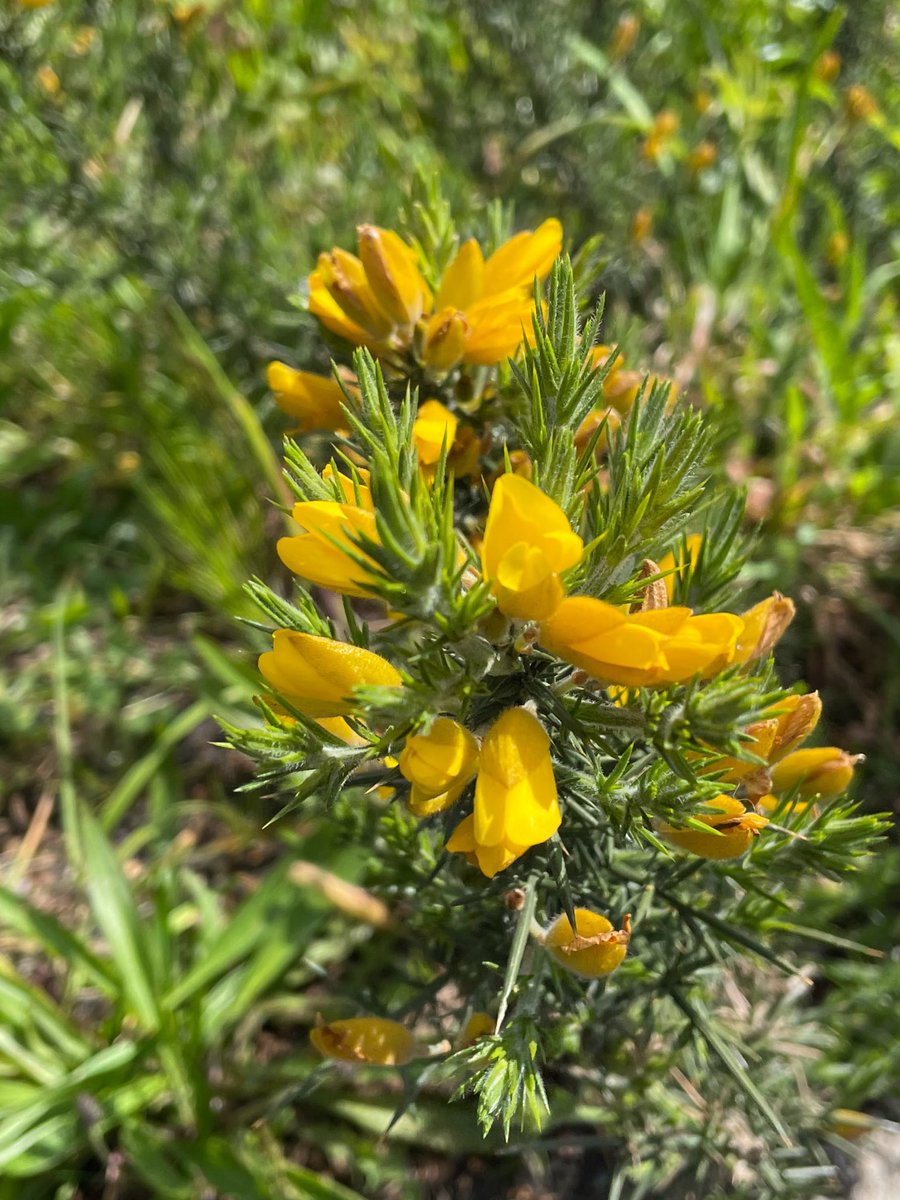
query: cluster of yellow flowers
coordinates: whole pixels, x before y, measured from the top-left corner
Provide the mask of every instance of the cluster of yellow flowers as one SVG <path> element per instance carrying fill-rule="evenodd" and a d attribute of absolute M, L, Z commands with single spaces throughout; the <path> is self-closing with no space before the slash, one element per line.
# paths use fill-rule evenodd
<path fill-rule="evenodd" d="M 480 572 L 505 617 L 529 623 L 535 644 L 600 682 L 630 688 L 662 687 L 696 678 L 709 678 L 732 664 L 744 664 L 770 651 L 794 615 L 791 602 L 776 594 L 740 616 L 724 613 L 695 615 L 688 607 L 668 606 L 632 612 L 589 596 L 566 596 L 566 582 L 583 557 L 584 543 L 560 507 L 530 481 L 512 472 L 499 477 L 493 490 L 481 547 Z M 399 758 L 400 771 L 411 785 L 410 808 L 419 817 L 441 812 L 457 802 L 472 779 L 476 779 L 473 814 L 463 819 L 448 842 L 448 850 L 470 856 L 486 876 L 493 878 L 533 846 L 549 840 L 560 826 L 561 817 L 546 730 L 529 709 L 516 707 L 504 711 L 483 735 L 480 748 L 475 734 L 447 715 L 437 718 L 428 731 L 409 736 Z M 354 597 L 377 596 L 376 565 L 359 547 L 360 537 L 379 543 L 371 494 L 361 471 L 354 479 L 327 468 L 323 475 L 335 490 L 334 499 L 296 503 L 292 514 L 303 532 L 280 539 L 277 550 L 283 562 L 306 581 Z M 272 687 L 312 718 L 343 718 L 357 711 L 352 689 L 362 684 L 403 687 L 402 675 L 390 663 L 367 649 L 308 634 L 279 629 L 274 636 L 274 649 L 260 657 L 260 669 Z M 670 840 L 698 853 L 721 836 L 688 830 Z M 753 754 L 770 731 L 774 736 L 787 714 L 749 729 Z M 774 788 L 792 767 L 789 758 L 775 771 Z M 766 818 L 745 819 L 741 829 L 760 829 Z M 724 762 L 733 783 L 742 782 L 738 767 Z M 733 803 L 725 808 L 729 822 L 736 817 Z M 469 587 L 480 576 L 469 573 Z"/>
<path fill-rule="evenodd" d="M 492 599 L 496 613 L 479 628 L 508 654 L 541 655 L 572 668 L 561 687 L 609 688 L 611 700 L 716 676 L 769 654 L 793 618 L 793 603 L 777 593 L 743 613 L 698 613 L 673 601 L 677 582 L 702 553 L 700 537 L 689 538 L 681 551 L 644 564 L 643 599 L 621 606 L 578 592 L 597 553 L 597 539 L 585 546 L 592 484 L 577 494 L 568 513 L 532 479 L 532 464 L 521 450 L 508 455 L 504 472 L 483 477 L 482 454 L 490 435 L 434 397 L 421 402 L 411 430 L 421 478 L 430 487 L 442 463 L 449 486 L 466 475 L 491 491 L 487 514 L 456 534 L 454 585 L 462 595 L 475 587 Z M 337 248 L 321 256 L 309 282 L 309 309 L 329 330 L 378 356 L 393 378 L 445 381 L 450 370 L 497 365 L 529 340 L 534 278 L 543 279 L 561 248 L 561 228 L 551 219 L 532 232 L 517 235 L 485 259 L 476 241 L 466 241 L 433 286 L 426 280 L 416 249 L 388 230 L 360 226 L 357 257 Z M 532 703 L 502 707 L 476 728 L 467 728 L 465 700 L 458 696 L 378 750 L 409 786 L 406 803 L 422 819 L 447 811 L 471 794 L 472 806 L 451 831 L 445 847 L 493 879 L 528 851 L 554 837 L 563 821 L 548 732 Z M 712 776 L 723 790 L 683 827 L 657 821 L 656 831 L 674 846 L 711 860 L 743 856 L 773 811 L 844 790 L 856 760 L 837 749 L 796 750 L 815 725 L 821 708 L 816 695 L 788 697 L 745 731 L 747 758 L 694 754 L 699 776 Z M 385 535 L 374 500 L 369 472 L 355 451 L 347 450 L 342 471 L 330 464 L 292 509 L 297 531 L 278 540 L 278 557 L 304 583 L 364 601 L 381 599 L 387 578 L 377 558 Z M 357 688 L 407 689 L 415 680 L 402 669 L 368 648 L 283 627 L 258 664 L 274 693 L 350 746 L 375 745 L 385 731 L 367 728 Z M 631 918 L 617 931 L 605 916 L 580 907 L 536 935 L 547 953 L 571 972 L 597 978 L 617 968 L 627 953 Z M 347 428 L 358 381 L 345 371 L 339 382 L 276 363 L 269 366 L 269 383 L 280 405 L 298 421 L 300 430 Z M 409 1032 L 396 1022 L 370 1017 L 334 1022 L 313 1032 L 313 1042 L 323 1054 L 352 1061 L 401 1064 L 416 1053 Z M 603 449 L 599 433 L 628 419 L 643 379 L 607 346 L 593 347 L 592 365 L 604 368 L 601 404 L 583 419 L 573 437 L 578 451 Z M 494 1031 L 491 1017 L 476 1013 L 482 1024 L 462 1040 Z"/>

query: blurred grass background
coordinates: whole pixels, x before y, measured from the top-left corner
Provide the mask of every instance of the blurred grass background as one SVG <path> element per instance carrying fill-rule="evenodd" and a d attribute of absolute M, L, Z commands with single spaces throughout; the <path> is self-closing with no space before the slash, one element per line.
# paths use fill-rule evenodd
<path fill-rule="evenodd" d="M 608 341 L 622 341 L 630 363 L 653 364 L 715 416 L 723 471 L 746 483 L 759 544 L 749 588 L 793 594 L 800 614 L 779 656 L 784 676 L 823 691 L 826 741 L 867 755 L 857 792 L 872 809 L 897 808 L 900 731 L 899 81 L 900 21 L 887 0 L 841 8 L 829 2 L 646 0 L 642 3 L 268 0 L 195 4 L 61 0 L 47 5 L 8 3 L 0 16 L 0 481 L 0 740 L 0 996 L 0 1199 L 158 1196 L 437 1197 L 480 1145 L 466 1108 L 422 1105 L 379 1145 L 390 1104 L 364 1093 L 303 1094 L 311 1060 L 302 1031 L 316 1013 L 317 981 L 346 954 L 367 954 L 365 933 L 343 921 L 309 883 L 286 884 L 295 858 L 310 858 L 350 880 L 364 875 L 364 856 L 287 822 L 265 830 L 266 806 L 233 790 L 249 777 L 241 756 L 217 749 L 214 716 L 247 707 L 256 675 L 235 616 L 251 612 L 241 587 L 250 575 L 280 579 L 274 557 L 279 440 L 286 423 L 264 388 L 268 359 L 327 367 L 299 292 L 319 250 L 350 241 L 360 220 L 393 226 L 416 177 L 437 174 L 463 229 L 479 229 L 494 198 L 511 207 L 521 228 L 558 214 L 572 247 L 596 235 Z M 847 960 L 838 953 L 822 966 L 825 1015 L 836 1033 L 819 1072 L 840 1103 L 900 1115 L 890 1095 L 900 1071 L 890 990 L 900 985 L 900 963 Z M 894 850 L 876 875 L 817 898 L 823 924 L 884 951 L 896 944 L 900 857 Z M 507 1157 L 471 1194 L 495 1196 L 542 1171 L 548 1195 L 595 1195 L 552 1155 L 541 1166 Z"/>

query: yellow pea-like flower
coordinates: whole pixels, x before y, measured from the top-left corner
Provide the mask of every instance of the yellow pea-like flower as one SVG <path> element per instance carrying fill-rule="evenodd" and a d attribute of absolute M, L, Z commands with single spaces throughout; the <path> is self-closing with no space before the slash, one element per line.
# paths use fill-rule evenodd
<path fill-rule="evenodd" d="M 303 501 L 293 505 L 292 516 L 304 533 L 279 539 L 276 548 L 281 561 L 293 572 L 310 582 L 346 595 L 365 597 L 371 594 L 366 568 L 354 559 L 354 555 L 366 562 L 372 562 L 357 546 L 356 541 L 362 534 L 373 542 L 378 543 L 377 523 L 368 488 L 355 486 L 351 479 L 338 475 L 341 490 L 347 502 L 331 501 Z"/>
<path fill-rule="evenodd" d="M 489 730 L 483 741 L 475 791 L 473 832 L 479 865 L 486 875 L 493 876 L 530 847 L 547 841 L 558 829 L 561 819 L 547 733 L 538 719 L 524 708 L 512 708 L 503 713 Z"/>
<path fill-rule="evenodd" d="M 709 802 L 708 806 L 714 812 L 697 814 L 696 818 L 717 832 L 706 833 L 692 828 L 679 829 L 663 822 L 658 829 L 670 843 L 701 857 L 717 860 L 725 860 L 740 857 L 748 850 L 754 839 L 768 823 L 768 818 L 746 809 L 741 801 L 726 795 L 719 795 Z"/>
<path fill-rule="evenodd" d="M 583 553 L 583 541 L 572 529 L 564 512 L 553 500 L 520 475 L 509 473 L 500 477 L 494 486 L 481 551 L 482 567 L 500 609 L 505 615 L 519 619 L 545 620 L 557 609 L 565 594 L 560 573 L 576 565 Z"/>
<path fill-rule="evenodd" d="M 485 1011 L 476 1011 L 468 1019 L 459 1036 L 459 1044 L 461 1048 L 468 1047 L 484 1036 L 488 1036 L 494 1034 L 496 1022 L 494 1018 Z"/>
<path fill-rule="evenodd" d="M 816 796 L 831 798 L 838 796 L 846 790 L 852 779 L 855 765 L 859 758 L 835 746 L 797 750 L 789 754 L 776 764 L 772 772 L 772 790 L 779 794 L 796 788 L 798 796 L 803 799 L 810 799 Z"/>
<path fill-rule="evenodd" d="M 575 930 L 566 914 L 560 915 L 549 929 L 543 943 L 555 960 L 571 972 L 589 978 L 598 978 L 609 974 L 619 966 L 626 956 L 631 932 L 631 916 L 625 915 L 622 930 L 616 930 L 608 918 L 589 909 L 579 907 L 574 910 Z"/>
<path fill-rule="evenodd" d="M 336 380 L 310 372 L 296 370 L 281 362 L 275 360 L 267 367 L 267 382 L 280 408 L 290 416 L 297 420 L 301 433 L 317 428 L 333 430 L 346 426 L 347 422 L 341 405 L 345 400 L 344 393 Z"/>
<path fill-rule="evenodd" d="M 321 1025 L 309 1032 L 310 1042 L 325 1057 L 353 1063 L 380 1065 L 403 1065 L 413 1057 L 415 1044 L 412 1034 L 400 1022 L 378 1017 L 359 1017 L 335 1021 Z"/>
<path fill-rule="evenodd" d="M 412 785 L 409 803 L 410 811 L 420 817 L 443 811 L 456 801 L 478 768 L 479 749 L 477 741 L 471 732 L 451 718 L 439 717 L 433 723 L 428 733 L 415 735 L 408 738 L 399 758 L 399 768 L 402 774 Z"/>
<path fill-rule="evenodd" d="M 395 687 L 403 685 L 399 673 L 387 660 L 364 648 L 318 636 L 282 629 L 273 633 L 273 650 L 262 654 L 259 659 L 259 670 L 270 685 L 297 709 L 313 718 L 346 716 L 354 711 L 353 689 L 361 685 Z"/>
<path fill-rule="evenodd" d="M 495 296 L 513 289 L 524 289 L 530 292 L 534 277 L 544 279 L 560 252 L 562 243 L 562 226 L 556 218 L 546 219 L 535 231 L 524 231 L 515 235 L 500 246 L 484 263 L 482 282 L 482 296 Z"/>
<path fill-rule="evenodd" d="M 664 651 L 665 633 L 644 623 L 634 623 L 621 610 L 598 599 L 578 596 L 563 600 L 552 616 L 541 625 L 540 642 L 544 648 L 599 679 L 626 687 L 642 687 L 652 682 L 657 673 L 669 666 Z M 672 612 L 671 620 L 684 620 L 686 610 L 656 610 L 663 613 Z"/>
<path fill-rule="evenodd" d="M 439 401 L 431 399 L 420 405 L 412 432 L 413 439 L 419 462 L 424 467 L 434 467 L 439 460 L 442 448 L 449 454 L 454 442 L 458 426 L 458 418 Z"/>

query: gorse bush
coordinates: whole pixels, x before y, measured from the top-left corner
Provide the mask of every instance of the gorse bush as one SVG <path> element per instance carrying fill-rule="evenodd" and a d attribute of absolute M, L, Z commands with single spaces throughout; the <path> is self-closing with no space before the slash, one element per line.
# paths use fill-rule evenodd
<path fill-rule="evenodd" d="M 733 1162 L 704 1160 L 704 1140 L 724 1147 L 737 1121 L 752 1144 L 737 1195 L 779 1195 L 821 1186 L 829 1171 L 814 1132 L 823 1120 L 823 1099 L 785 1087 L 780 1022 L 791 1020 L 790 990 L 773 978 L 803 979 L 785 935 L 809 930 L 796 880 L 843 876 L 871 846 L 882 824 L 844 799 L 856 759 L 840 748 L 800 749 L 821 715 L 819 697 L 780 687 L 772 655 L 795 610 L 778 592 L 740 614 L 743 496 L 710 477 L 708 419 L 675 397 L 667 381 L 629 374 L 617 349 L 598 343 L 602 310 L 585 311 L 557 221 L 491 242 L 460 238 L 439 196 L 414 207 L 408 238 L 367 224 L 358 230 L 358 256 L 339 248 L 322 254 L 308 282 L 308 310 L 349 349 L 329 380 L 277 362 L 268 371 L 279 404 L 300 423 L 302 438 L 287 443 L 285 476 L 297 499 L 277 553 L 297 579 L 289 600 L 257 580 L 251 587 L 273 640 L 258 662 L 267 685 L 256 727 L 227 730 L 231 743 L 259 760 L 257 787 L 280 800 L 278 819 L 315 815 L 369 849 L 371 903 L 387 905 L 382 972 L 345 962 L 311 1040 L 326 1059 L 400 1067 L 407 1082 L 401 1112 L 423 1091 L 449 1082 L 475 1094 L 482 1129 L 539 1126 L 566 1078 L 581 1063 L 582 1095 L 614 1137 L 642 1146 L 647 1162 L 617 1167 L 620 1189 L 654 1164 L 666 1177 L 696 1180 L 701 1158 L 712 1189 L 730 1179 Z M 660 1099 L 673 1080 L 710 1098 L 672 1161 L 664 1139 L 673 1114 Z M 767 987 L 780 1015 L 760 1022 L 755 1005 Z"/>

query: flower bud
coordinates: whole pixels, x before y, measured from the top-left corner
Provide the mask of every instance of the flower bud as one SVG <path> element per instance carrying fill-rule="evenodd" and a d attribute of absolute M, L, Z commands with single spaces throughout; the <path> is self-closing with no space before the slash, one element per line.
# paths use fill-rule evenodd
<path fill-rule="evenodd" d="M 697 819 L 717 832 L 705 833 L 694 828 L 676 828 L 666 823 L 660 824 L 659 831 L 671 843 L 691 853 L 708 859 L 725 860 L 740 857 L 748 850 L 753 840 L 768 823 L 768 818 L 747 810 L 739 800 L 725 795 L 719 795 L 706 806 L 714 811 L 707 813 L 697 813 Z"/>
<path fill-rule="evenodd" d="M 768 756 L 770 763 L 777 763 L 808 737 L 815 728 L 822 712 L 822 703 L 817 692 L 807 694 L 787 696 L 769 709 L 777 723 L 776 730 Z"/>
<path fill-rule="evenodd" d="M 634 45 L 640 30 L 640 19 L 632 13 L 624 13 L 619 18 L 613 30 L 608 49 L 609 57 L 615 61 L 627 55 Z"/>
<path fill-rule="evenodd" d="M 384 1065 L 401 1065 L 409 1061 L 413 1054 L 415 1044 L 411 1032 L 398 1022 L 380 1017 L 358 1017 L 322 1024 L 309 1032 L 310 1042 L 325 1057 L 353 1063 Z"/>
<path fill-rule="evenodd" d="M 412 785 L 409 806 L 412 812 L 419 817 L 443 811 L 455 802 L 477 770 L 479 750 L 477 741 L 470 731 L 450 718 L 439 717 L 433 723 L 429 732 L 408 738 L 399 758 L 399 768 L 402 774 Z"/>
<path fill-rule="evenodd" d="M 561 914 L 550 928 L 544 939 L 544 944 L 555 960 L 573 973 L 590 978 L 598 978 L 609 974 L 619 966 L 626 956 L 631 932 L 630 913 L 624 917 L 622 930 L 615 930 L 611 922 L 604 916 L 586 908 L 576 908 L 574 912 L 576 927 L 574 931 L 567 915 Z"/>
<path fill-rule="evenodd" d="M 795 612 L 793 601 L 777 592 L 745 612 L 740 616 L 744 623 L 744 627 L 739 637 L 734 658 L 737 663 L 745 663 L 768 654 L 780 639 L 793 619 Z"/>
<path fill-rule="evenodd" d="M 370 287 L 381 309 L 399 326 L 412 326 L 421 316 L 426 303 L 431 301 L 430 293 L 419 270 L 416 253 L 396 233 L 370 225 L 362 225 L 357 229 L 359 254 Z"/>
<path fill-rule="evenodd" d="M 344 716 L 354 711 L 353 688 L 363 685 L 397 687 L 403 685 L 400 675 L 389 662 L 364 648 L 323 637 L 282 629 L 273 634 L 273 650 L 260 655 L 259 670 L 270 685 L 298 710 L 313 718 Z"/>
<path fill-rule="evenodd" d="M 772 774 L 772 789 L 777 793 L 787 792 L 796 788 L 798 797 L 808 799 L 818 796 L 833 798 L 844 792 L 852 781 L 854 766 L 861 756 L 851 755 L 836 746 L 797 750 L 783 758 L 774 768 Z"/>

